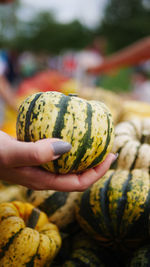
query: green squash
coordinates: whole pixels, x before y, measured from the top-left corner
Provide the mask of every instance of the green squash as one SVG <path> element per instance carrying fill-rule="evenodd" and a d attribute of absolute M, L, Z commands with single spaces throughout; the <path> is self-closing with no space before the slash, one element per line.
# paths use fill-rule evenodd
<path fill-rule="evenodd" d="M 135 251 L 130 261 L 130 262 L 127 263 L 126 267 L 149 267 L 150 265 L 150 245 L 146 245 L 142 247 Z"/>
<path fill-rule="evenodd" d="M 109 170 L 103 177 L 84 192 L 82 194 L 76 208 L 76 216 L 78 221 L 82 228 L 103 245 L 108 246 L 116 250 L 118 249 L 127 252 L 129 249 L 136 248 L 149 238 L 149 227 L 150 205 L 150 177 L 147 171 L 136 169 L 130 172 L 126 170 Z"/>
<path fill-rule="evenodd" d="M 36 191 L 36 190 L 25 189 L 25 199 L 37 208 L 46 213 L 50 221 L 58 226 L 59 228 L 70 232 L 70 229 L 75 220 L 75 207 L 77 200 L 78 200 L 81 193 L 79 192 L 62 192 L 51 190 Z"/>
<path fill-rule="evenodd" d="M 108 108 L 102 103 L 98 101 L 89 101 L 73 96 L 67 96 L 58 92 L 46 92 L 42 93 L 37 93 L 30 96 L 21 104 L 18 115 L 16 128 L 17 130 L 17 140 L 28 142 L 46 138 L 59 138 L 71 144 L 72 148 L 69 152 L 62 155 L 59 159 L 52 161 L 47 164 L 43 164 L 43 167 L 49 171 L 55 173 L 74 173 L 81 172 L 97 165 L 104 160 L 112 148 L 114 136 L 114 130 L 112 116 Z"/>
<path fill-rule="evenodd" d="M 72 251 L 69 258 L 68 259 L 63 265 L 63 267 L 75 267 L 79 266 L 92 267 L 103 267 L 107 266 L 103 263 L 105 262 L 104 258 L 108 259 L 108 256 L 105 252 L 104 254 L 104 250 L 100 249 L 98 245 L 84 233 L 82 232 L 81 232 L 77 234 L 72 242 Z"/>

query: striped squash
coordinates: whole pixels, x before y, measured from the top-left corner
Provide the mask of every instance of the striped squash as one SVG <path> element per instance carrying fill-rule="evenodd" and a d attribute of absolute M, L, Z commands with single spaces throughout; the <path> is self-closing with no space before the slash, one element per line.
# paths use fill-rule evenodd
<path fill-rule="evenodd" d="M 75 267 L 79 266 L 86 267 L 103 267 L 107 266 L 104 264 L 106 258 L 107 261 L 108 259 L 108 255 L 104 252 L 104 248 L 102 251 L 100 248 L 97 244 L 84 233 L 82 232 L 81 232 L 74 238 L 72 246 L 72 252 L 69 258 L 63 265 L 63 267 Z"/>
<path fill-rule="evenodd" d="M 38 191 L 28 189 L 27 191 L 26 189 L 25 199 L 33 205 L 41 210 L 46 213 L 50 221 L 55 224 L 61 229 L 67 229 L 70 224 L 71 226 L 75 219 L 75 206 L 78 199 L 81 193 L 79 192 L 62 192 L 50 190 Z"/>
<path fill-rule="evenodd" d="M 46 214 L 35 208 L 31 204 L 19 202 L 15 201 L 16 202 L 6 202 L 0 204 L 0 231 L 1 235 L 0 242 L 0 267 L 13 267 L 32 266 L 37 267 L 48 266 L 58 252 L 61 245 L 61 238 L 57 227 L 53 224 L 48 221 Z"/>
<path fill-rule="evenodd" d="M 120 123 L 116 126 L 115 131 L 115 136 L 114 143 L 112 151 L 115 153 L 119 152 L 119 156 L 117 160 L 113 166 L 113 168 L 121 168 L 129 170 L 131 170 L 135 168 L 142 168 L 148 170 L 150 170 L 150 118 L 148 118 L 142 119 L 138 118 L 132 120 Z"/>
<path fill-rule="evenodd" d="M 78 221 L 82 228 L 90 234 L 103 245 L 111 247 L 115 249 L 121 249 L 122 251 L 137 247 L 149 238 L 149 229 L 150 203 L 150 177 L 147 171 L 138 169 L 136 169 L 130 172 L 126 170 L 109 170 L 105 175 L 82 194 L 76 209 L 76 216 Z"/>
<path fill-rule="evenodd" d="M 64 94 L 57 92 L 45 92 L 31 95 L 21 104 L 17 119 L 17 139 L 21 141 L 36 141 L 45 138 L 60 138 L 72 144 L 72 149 L 63 155 L 58 159 L 43 165 L 44 168 L 53 173 L 65 173 L 80 172 L 97 165 L 105 159 L 106 155 L 110 152 L 113 143 L 114 131 L 112 117 L 110 111 L 103 103 L 96 101 L 89 101 L 73 96 L 65 96 Z"/>
<path fill-rule="evenodd" d="M 142 247 L 135 251 L 131 259 L 127 264 L 126 267 L 149 267 L 150 265 L 150 245 L 146 245 Z"/>

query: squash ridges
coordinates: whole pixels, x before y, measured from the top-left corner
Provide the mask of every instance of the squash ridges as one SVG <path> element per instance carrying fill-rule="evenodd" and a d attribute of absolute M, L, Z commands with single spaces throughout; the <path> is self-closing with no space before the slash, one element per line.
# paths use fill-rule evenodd
<path fill-rule="evenodd" d="M 107 149 L 109 145 L 111 138 L 111 132 L 112 128 L 110 126 L 110 122 L 109 113 L 108 115 L 106 111 L 105 114 L 107 117 L 108 128 L 107 129 L 107 136 L 104 148 L 103 150 L 98 157 L 95 158 L 88 168 L 91 168 L 95 166 L 100 162 L 104 159 L 103 158 L 105 155 L 107 151 Z"/>
<path fill-rule="evenodd" d="M 79 212 L 78 212 L 82 219 L 83 218 L 87 223 L 88 221 L 88 223 L 96 233 L 103 234 L 103 233 L 100 227 L 99 226 L 99 219 L 95 217 L 95 216 L 92 209 L 92 205 L 90 203 L 90 197 L 91 189 L 87 189 L 84 193 L 81 198 L 81 200 L 79 208 Z"/>
<path fill-rule="evenodd" d="M 43 201 L 42 203 L 38 205 L 38 208 L 44 212 L 49 216 L 50 216 L 56 212 L 57 210 L 65 205 L 68 198 L 68 194 L 70 193 L 67 192 L 56 192 L 54 193 Z"/>
<path fill-rule="evenodd" d="M 5 246 L 1 248 L 2 252 L 0 254 L 0 260 L 5 256 L 5 252 L 8 251 L 10 246 L 13 242 L 16 237 L 21 233 L 24 228 L 21 228 L 19 231 L 12 236 L 11 236 L 9 240 Z"/>
<path fill-rule="evenodd" d="M 118 198 L 118 204 L 116 212 L 117 214 L 117 229 L 119 230 L 117 230 L 119 234 L 122 219 L 124 212 L 127 201 L 127 193 L 129 189 L 129 183 L 132 178 L 132 174 L 130 173 L 128 173 L 128 175 L 127 179 L 123 185 L 122 186 L 122 196 L 119 200 Z"/>
<path fill-rule="evenodd" d="M 82 139 L 81 145 L 78 148 L 76 158 L 74 162 L 72 164 L 72 168 L 71 166 L 70 173 L 73 170 L 77 170 L 81 162 L 81 160 L 84 156 L 88 148 L 91 148 L 93 140 L 93 138 L 91 138 L 91 132 L 92 116 L 92 108 L 91 104 L 87 103 L 87 117 L 85 121 L 85 125 L 86 124 L 88 125 L 87 130 Z"/>
<path fill-rule="evenodd" d="M 59 104 L 54 105 L 58 108 L 59 108 L 59 111 L 56 119 L 55 126 L 52 133 L 52 138 L 58 138 L 62 139 L 61 132 L 65 125 L 64 122 L 64 117 L 67 112 L 67 109 L 69 101 L 71 101 L 71 98 L 67 96 L 63 95 L 62 96 L 60 99 Z M 58 160 L 54 160 L 53 162 L 54 168 L 56 173 L 59 172 L 59 165 Z"/>
<path fill-rule="evenodd" d="M 33 111 L 35 104 L 37 100 L 41 95 L 43 93 L 39 93 L 37 94 L 36 94 L 34 98 L 31 102 L 28 110 L 26 114 L 25 125 L 25 134 L 24 139 L 26 142 L 30 142 L 29 129 L 29 127 L 31 123 L 30 121 L 31 115 Z"/>
<path fill-rule="evenodd" d="M 100 195 L 101 207 L 102 212 L 105 223 L 106 226 L 110 235 L 112 236 L 114 235 L 113 230 L 112 224 L 111 222 L 111 218 L 109 212 L 109 200 L 107 192 L 108 192 L 110 183 L 112 179 L 115 172 L 114 172 L 112 173 L 111 173 L 109 177 L 106 181 L 104 185 L 105 186 L 101 188 L 99 192 Z"/>

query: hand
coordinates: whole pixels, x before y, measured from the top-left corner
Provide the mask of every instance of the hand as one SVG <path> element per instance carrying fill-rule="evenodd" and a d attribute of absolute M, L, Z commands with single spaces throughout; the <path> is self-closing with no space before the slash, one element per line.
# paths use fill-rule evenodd
<path fill-rule="evenodd" d="M 0 179 L 9 182 L 25 186 L 31 189 L 38 190 L 52 190 L 69 192 L 70 191 L 83 191 L 94 183 L 104 175 L 109 168 L 111 164 L 116 158 L 115 154 L 110 153 L 105 160 L 105 161 L 96 167 L 88 170 L 80 174 L 67 174 L 61 175 L 53 174 L 37 166 L 55 159 L 59 157 L 58 152 L 64 153 L 63 147 L 59 148 L 58 143 L 62 140 L 56 139 L 46 139 L 40 140 L 34 143 L 32 142 L 21 142 L 14 139 L 5 133 L 0 130 Z M 71 146 L 66 142 L 64 143 L 69 145 L 66 148 L 66 152 L 70 150 Z M 56 144 L 54 150 L 54 143 Z"/>

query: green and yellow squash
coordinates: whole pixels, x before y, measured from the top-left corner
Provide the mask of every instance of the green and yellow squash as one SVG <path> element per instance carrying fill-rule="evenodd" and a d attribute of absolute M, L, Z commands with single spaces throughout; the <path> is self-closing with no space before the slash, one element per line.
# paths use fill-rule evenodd
<path fill-rule="evenodd" d="M 17 201 L 12 202 L 6 202 L 0 204 L 0 266 L 3 267 L 17 267 L 29 266 L 36 267 L 49 266 L 50 263 L 56 255 L 61 245 L 61 238 L 57 226 L 49 222 L 46 214 L 35 208 L 30 204 Z"/>
<path fill-rule="evenodd" d="M 73 223 L 75 219 L 75 207 L 77 200 L 78 200 L 81 193 L 79 192 L 62 192 L 51 190 L 47 190 L 39 191 L 27 189 L 25 193 L 25 199 L 33 205 L 38 208 L 42 211 L 46 213 L 50 221 L 55 224 L 61 229 L 66 229 L 69 225 Z"/>
<path fill-rule="evenodd" d="M 134 253 L 130 261 L 129 260 L 126 266 L 127 267 L 149 267 L 150 265 L 150 245 L 146 245 L 142 247 L 141 246 L 138 250 L 137 249 Z"/>
<path fill-rule="evenodd" d="M 120 168 L 124 169 L 131 170 L 135 168 L 140 168 L 148 170 L 150 170 L 150 118 L 146 118 L 140 119 L 141 118 L 137 118 L 132 120 L 123 122 L 118 124 L 115 128 L 115 136 L 114 143 L 112 151 L 115 153 L 119 152 L 119 157 L 115 163 L 114 168 Z"/>
<path fill-rule="evenodd" d="M 97 165 L 104 160 L 109 152 L 111 151 L 113 143 L 114 131 L 112 116 L 106 105 L 98 101 L 89 101 L 73 96 L 67 96 L 58 92 L 46 92 L 42 93 L 37 93 L 30 96 L 26 99 L 24 101 L 20 106 L 17 121 L 17 140 L 28 142 L 46 138 L 59 138 L 70 143 L 72 146 L 71 150 L 63 155 L 58 159 L 43 165 L 44 168 L 53 173 L 73 173 L 80 172 Z"/>
<path fill-rule="evenodd" d="M 126 170 L 109 170 L 103 177 L 84 192 L 82 194 L 79 202 L 76 208 L 76 216 L 79 223 L 84 230 L 103 245 L 124 251 L 127 251 L 131 248 L 136 248 L 148 239 L 149 239 L 149 230 L 150 208 L 150 177 L 147 171 L 138 169 L 136 169 L 130 172 Z"/>
<path fill-rule="evenodd" d="M 108 260 L 108 255 L 104 252 L 104 248 L 103 250 L 91 239 L 85 233 L 81 232 L 74 238 L 72 246 L 72 252 L 69 258 L 62 266 L 65 267 L 75 267 L 79 266 L 86 267 L 103 267 L 107 266 L 103 263 Z"/>

